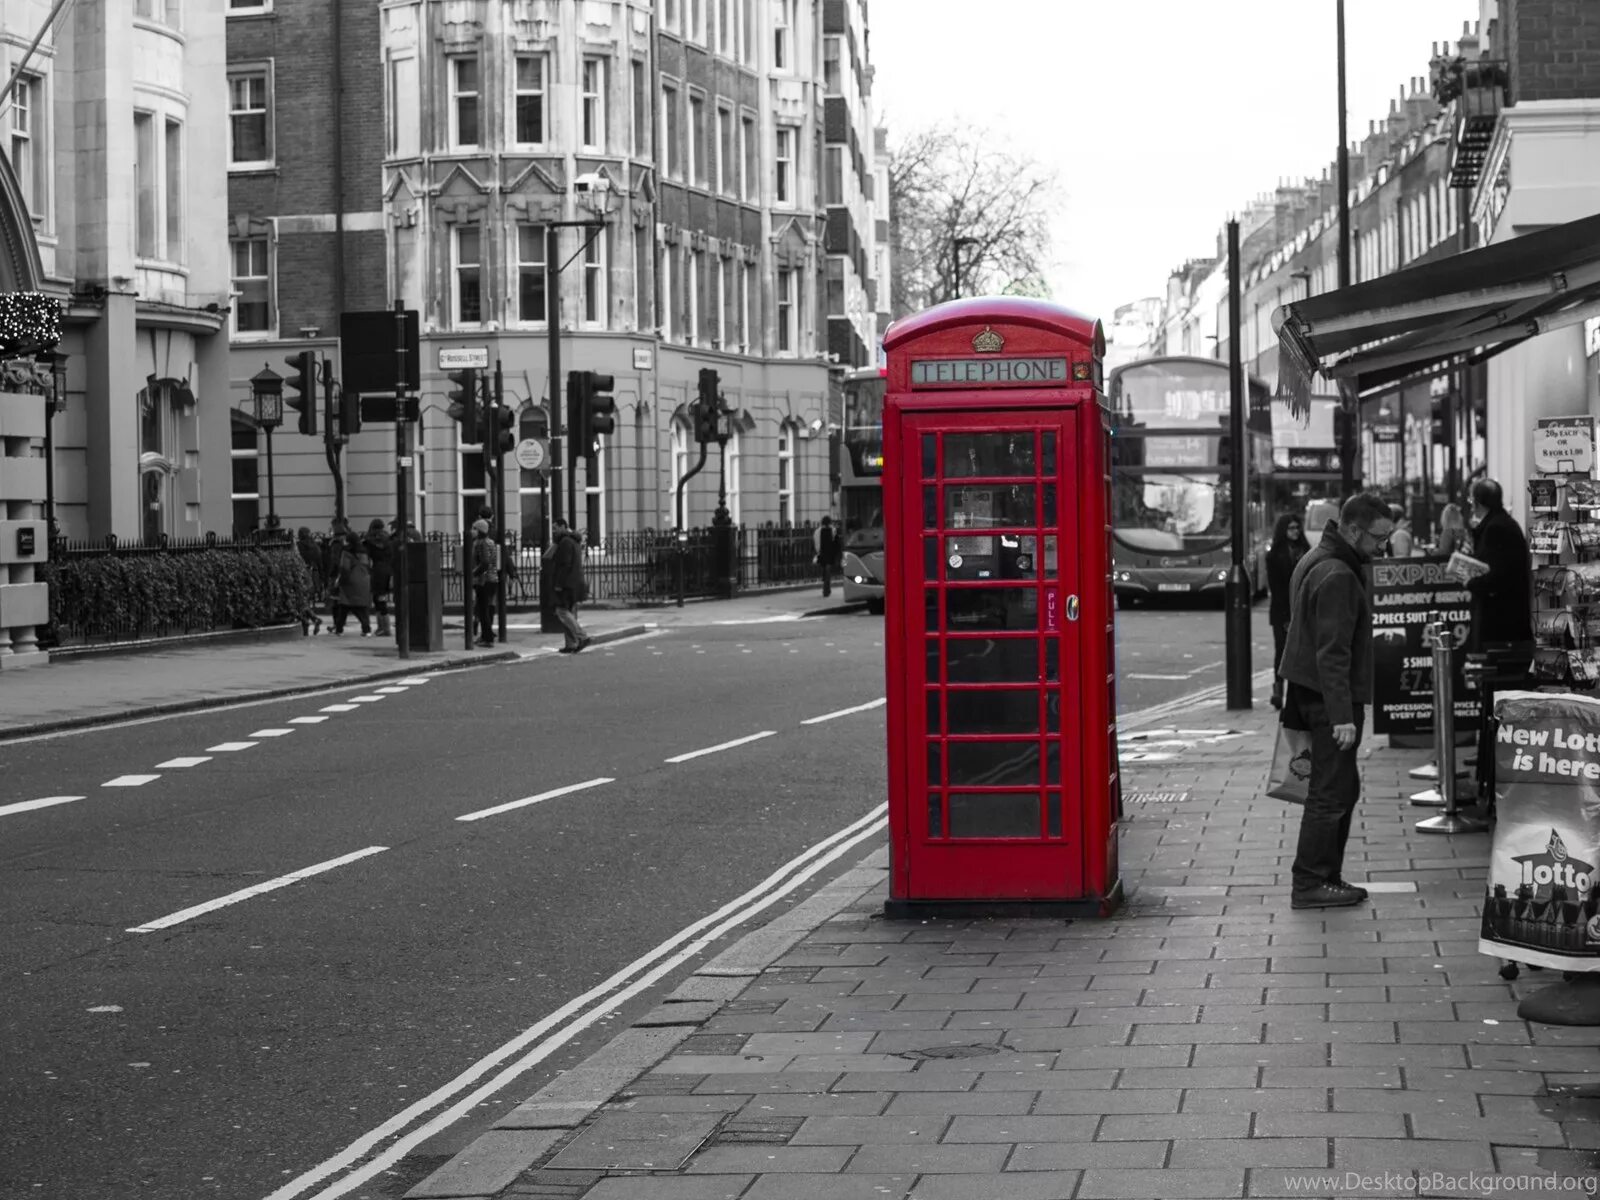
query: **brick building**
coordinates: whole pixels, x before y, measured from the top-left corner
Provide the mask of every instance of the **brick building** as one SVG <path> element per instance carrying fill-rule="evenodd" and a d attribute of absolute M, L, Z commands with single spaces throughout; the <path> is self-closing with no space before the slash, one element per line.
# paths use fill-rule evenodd
<path fill-rule="evenodd" d="M 265 79 L 271 159 L 231 163 L 230 218 L 236 261 L 233 379 L 240 390 L 256 370 L 308 345 L 333 352 L 339 310 L 384 308 L 396 297 L 421 313 L 423 352 L 417 512 L 425 529 L 453 532 L 489 498 L 479 451 L 446 412 L 447 378 L 436 369 L 440 347 L 484 347 L 499 364 L 522 437 L 547 433 L 549 316 L 560 317 L 562 370 L 593 369 L 616 377 L 616 433 L 604 439 L 593 479 L 579 465 L 577 521 L 598 541 L 617 532 L 673 525 L 676 487 L 696 456 L 685 412 L 702 369 L 715 369 L 736 421 L 725 458 L 729 509 L 744 524 L 816 520 L 829 505 L 827 328 L 823 319 L 825 234 L 819 159 L 824 117 L 822 13 L 810 0 L 462 0 L 448 5 L 354 0 L 335 31 L 328 6 L 311 0 L 232 1 L 228 61 L 233 78 Z M 323 440 L 301 437 L 288 425 L 275 436 L 277 509 L 285 525 L 327 525 L 334 495 Z M 369 425 L 342 449 L 348 515 L 355 524 L 393 513 L 393 426 Z M 508 525 L 537 540 L 549 519 L 549 490 L 563 475 L 511 470 L 503 498 Z M 239 429 L 239 520 L 261 510 L 254 431 Z M 716 450 L 687 490 L 687 524 L 707 524 L 717 501 Z M 601 232 L 561 227 L 557 297 L 545 295 L 546 225 L 604 217 Z"/>

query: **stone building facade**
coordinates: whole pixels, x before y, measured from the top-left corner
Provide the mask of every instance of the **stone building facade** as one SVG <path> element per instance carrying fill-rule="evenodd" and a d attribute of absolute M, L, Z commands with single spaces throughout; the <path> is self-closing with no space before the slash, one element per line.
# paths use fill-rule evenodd
<path fill-rule="evenodd" d="M 230 70 L 258 71 L 266 58 L 285 101 L 273 107 L 274 143 L 286 151 L 269 173 L 236 163 L 230 183 L 230 227 L 238 237 L 267 238 L 271 328 L 234 330 L 233 382 L 241 391 L 262 364 L 311 345 L 335 357 L 338 311 L 386 308 L 396 297 L 421 314 L 422 401 L 416 510 L 425 529 L 454 532 L 483 505 L 503 504 L 509 527 L 540 539 L 565 470 L 508 470 L 505 496 L 489 496 L 478 446 L 445 412 L 450 381 L 437 367 L 440 348 L 484 348 L 499 366 L 520 437 L 542 438 L 548 431 L 550 317 L 559 319 L 562 371 L 598 370 L 616 378 L 616 431 L 604 440 L 593 479 L 579 463 L 577 520 L 595 540 L 675 523 L 676 486 L 698 455 L 685 414 L 703 368 L 715 370 L 734 419 L 724 470 L 730 513 L 745 525 L 815 520 L 829 509 L 827 330 L 823 309 L 827 235 L 820 173 L 825 105 L 822 8 L 806 0 L 453 0 L 449 3 L 344 3 L 342 106 L 334 105 L 330 69 L 272 49 L 301 44 L 330 17 L 314 0 L 278 0 L 230 21 Z M 325 445 L 285 427 L 275 437 L 277 511 L 285 525 L 327 526 L 333 494 Z M 343 447 L 341 464 L 352 523 L 394 515 L 393 425 L 368 425 Z M 687 525 L 708 524 L 717 500 L 717 450 L 687 490 Z M 557 296 L 545 295 L 546 225 L 603 219 L 601 231 L 561 227 Z M 241 519 L 259 490 L 236 495 Z"/>

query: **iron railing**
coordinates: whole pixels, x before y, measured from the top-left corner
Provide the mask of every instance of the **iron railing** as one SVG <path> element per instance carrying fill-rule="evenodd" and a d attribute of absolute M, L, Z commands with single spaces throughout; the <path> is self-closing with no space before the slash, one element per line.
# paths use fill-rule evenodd
<path fill-rule="evenodd" d="M 599 545 L 585 546 L 584 570 L 590 602 L 645 606 L 670 603 L 677 596 L 680 555 L 685 597 L 707 597 L 719 594 L 714 559 L 714 532 L 709 527 L 689 530 L 681 544 L 673 532 L 648 529 L 615 533 Z M 736 590 L 799 584 L 817 578 L 813 526 L 737 528 L 734 580 Z M 533 609 L 539 605 L 541 550 L 535 545 L 522 545 L 515 531 L 506 531 L 507 601 L 509 609 Z M 440 542 L 446 605 L 462 604 L 459 534 L 433 534 L 430 539 Z"/>

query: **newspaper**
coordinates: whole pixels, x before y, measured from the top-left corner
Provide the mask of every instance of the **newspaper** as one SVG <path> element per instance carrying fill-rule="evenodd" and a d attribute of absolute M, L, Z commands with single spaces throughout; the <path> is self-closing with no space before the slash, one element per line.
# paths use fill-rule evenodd
<path fill-rule="evenodd" d="M 1446 569 L 1448 574 L 1465 581 L 1487 574 L 1489 570 L 1488 563 L 1456 550 L 1451 556 Z"/>

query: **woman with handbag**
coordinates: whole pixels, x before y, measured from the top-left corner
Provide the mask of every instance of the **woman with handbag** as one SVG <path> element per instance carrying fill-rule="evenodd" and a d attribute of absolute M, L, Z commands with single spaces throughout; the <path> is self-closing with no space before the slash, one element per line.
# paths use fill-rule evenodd
<path fill-rule="evenodd" d="M 1305 535 L 1303 518 L 1298 513 L 1284 513 L 1277 519 L 1271 544 L 1267 553 L 1266 562 L 1269 596 L 1269 619 L 1274 639 L 1274 676 L 1270 700 L 1274 709 L 1281 709 L 1283 700 L 1283 682 L 1276 672 L 1283 656 L 1290 617 L 1290 589 L 1294 568 L 1311 546 Z"/>

